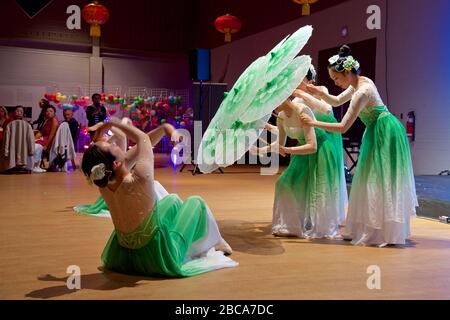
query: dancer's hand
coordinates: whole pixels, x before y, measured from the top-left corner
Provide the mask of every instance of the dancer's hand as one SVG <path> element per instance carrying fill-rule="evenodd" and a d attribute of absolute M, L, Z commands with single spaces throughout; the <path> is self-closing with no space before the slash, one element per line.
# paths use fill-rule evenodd
<path fill-rule="evenodd" d="M 304 95 L 305 93 L 304 91 L 300 89 L 296 89 L 296 91 L 295 89 L 292 95 L 299 98 L 304 99 Z"/>
<path fill-rule="evenodd" d="M 103 136 L 105 132 L 109 130 L 113 125 L 111 122 L 105 123 L 102 122 L 100 126 L 96 125 L 95 133 L 92 139 L 95 142 L 99 141 Z M 93 131 L 92 129 L 91 131 Z"/>
<path fill-rule="evenodd" d="M 325 87 L 321 86 L 315 86 L 311 84 L 308 84 L 306 87 L 308 93 L 321 97 L 325 94 Z"/>
<path fill-rule="evenodd" d="M 281 147 L 278 142 L 276 142 L 270 145 L 270 152 L 276 152 L 282 156 L 285 157 L 286 155 L 285 149 L 282 145 Z"/>
<path fill-rule="evenodd" d="M 280 146 L 279 149 L 279 154 L 284 157 L 288 154 L 290 154 L 290 148 L 282 146 Z"/>
<path fill-rule="evenodd" d="M 314 120 L 310 117 L 304 113 L 300 115 L 300 119 L 303 124 L 307 126 L 313 127 L 314 125 Z"/>
<path fill-rule="evenodd" d="M 171 139 L 171 143 L 175 144 L 175 145 L 182 142 L 183 140 L 183 135 L 181 134 L 175 129 L 171 134 L 170 139 Z"/>
<path fill-rule="evenodd" d="M 164 131 L 165 136 L 169 138 L 169 143 L 173 145 L 179 142 L 179 137 L 174 126 L 168 123 L 165 123 L 161 125 Z"/>
<path fill-rule="evenodd" d="M 272 125 L 268 123 L 265 124 L 265 129 L 270 132 L 277 134 L 278 134 L 279 131 L 277 126 Z"/>

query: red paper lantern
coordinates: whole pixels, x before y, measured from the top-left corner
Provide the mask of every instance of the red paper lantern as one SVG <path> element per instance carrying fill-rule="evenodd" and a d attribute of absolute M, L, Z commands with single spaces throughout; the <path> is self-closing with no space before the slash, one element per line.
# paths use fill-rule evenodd
<path fill-rule="evenodd" d="M 90 24 L 90 37 L 100 37 L 101 33 L 100 25 L 101 25 L 107 22 L 109 18 L 109 13 L 106 7 L 97 3 L 97 1 L 93 1 L 93 2 L 85 6 L 82 11 L 82 15 L 85 21 Z"/>
<path fill-rule="evenodd" d="M 239 32 L 241 28 L 241 21 L 237 17 L 227 14 L 226 15 L 219 17 L 215 20 L 215 28 L 220 32 L 225 33 L 225 42 L 231 42 L 231 34 Z"/>

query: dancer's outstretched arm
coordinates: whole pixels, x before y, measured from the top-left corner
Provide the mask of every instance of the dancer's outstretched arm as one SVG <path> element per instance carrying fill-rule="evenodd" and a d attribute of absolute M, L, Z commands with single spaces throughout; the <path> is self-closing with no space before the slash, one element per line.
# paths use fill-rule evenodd
<path fill-rule="evenodd" d="M 116 143 L 122 150 L 122 151 L 126 152 L 127 144 L 127 138 L 125 134 L 119 129 L 111 126 L 104 126 L 104 122 L 100 122 L 93 126 L 88 128 L 89 131 L 96 131 L 94 136 L 92 140 L 93 140 L 93 142 L 101 141 L 99 140 L 105 141 L 109 143 Z M 112 131 L 113 135 L 108 138 L 109 137 L 105 135 L 108 130 Z"/>
<path fill-rule="evenodd" d="M 323 100 L 318 99 L 312 95 L 301 90 L 297 90 L 297 93 L 306 105 L 312 109 L 315 110 L 319 111 L 325 114 L 330 114 L 332 111 L 332 106 Z M 295 99 L 293 101 L 295 104 Z"/>
<path fill-rule="evenodd" d="M 336 96 L 329 94 L 327 87 L 321 86 L 307 85 L 308 93 L 317 95 L 327 103 L 334 107 L 338 107 L 347 102 L 351 100 L 352 96 L 355 91 L 355 89 L 351 86 L 344 91 L 340 95 Z M 301 94 L 298 89 L 294 91 L 293 95 L 301 98 Z"/>
<path fill-rule="evenodd" d="M 134 166 L 134 171 L 137 176 L 142 176 L 145 180 L 153 176 L 148 174 L 153 172 L 153 156 L 152 145 L 149 136 L 137 128 L 133 126 L 111 121 L 101 126 L 98 130 L 108 130 L 111 128 L 117 128 L 123 132 L 130 139 L 134 141 L 137 144 L 125 154 L 125 159 L 132 159 L 132 166 L 129 162 L 127 165 L 127 168 Z"/>
<path fill-rule="evenodd" d="M 161 140 L 163 136 L 167 136 L 170 139 L 175 131 L 175 129 L 171 124 L 165 123 L 151 131 L 147 133 L 152 143 L 152 145 L 156 145 Z"/>
<path fill-rule="evenodd" d="M 316 138 L 315 131 L 313 127 L 308 125 L 304 122 L 302 121 L 303 128 L 305 136 L 306 142 L 305 144 L 297 147 L 287 147 L 281 146 L 279 150 L 287 154 L 299 155 L 312 154 L 317 152 L 317 143 Z M 309 116 L 306 115 L 304 116 L 312 120 Z"/>
<path fill-rule="evenodd" d="M 173 134 L 175 132 L 175 128 L 172 125 L 168 124 L 164 124 L 147 133 L 148 138 L 149 137 L 152 146 L 156 145 L 161 139 L 164 135 L 165 135 L 170 138 Z M 134 166 L 135 160 L 137 154 L 137 150 L 136 146 L 131 147 L 126 153 L 127 164 L 127 168 L 131 168 Z"/>
<path fill-rule="evenodd" d="M 285 152 L 281 151 L 280 146 L 284 146 L 286 142 L 287 137 L 282 123 L 283 120 L 281 118 L 277 117 L 277 126 L 269 125 L 271 124 L 266 124 L 266 130 L 270 132 L 275 133 L 277 136 L 277 140 L 274 142 L 264 147 L 258 148 L 252 148 L 251 147 L 250 152 L 255 155 L 260 154 L 265 154 L 271 152 L 276 152 L 283 156 L 285 156 Z"/>
<path fill-rule="evenodd" d="M 331 123 L 316 121 L 304 115 L 300 116 L 301 120 L 308 125 L 332 132 L 336 132 L 343 133 L 347 132 L 348 130 L 353 124 L 362 110 L 364 109 L 367 104 L 369 100 L 368 95 L 363 91 L 363 87 L 354 94 L 349 108 L 344 117 L 340 123 Z"/>

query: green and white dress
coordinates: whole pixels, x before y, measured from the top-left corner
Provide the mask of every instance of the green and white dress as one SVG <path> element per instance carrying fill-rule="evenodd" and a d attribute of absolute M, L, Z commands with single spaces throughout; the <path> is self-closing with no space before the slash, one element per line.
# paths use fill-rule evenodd
<path fill-rule="evenodd" d="M 159 200 L 149 195 L 155 192 L 148 190 L 151 183 L 145 183 L 145 178 L 136 176 L 133 172 L 127 175 L 117 190 L 113 191 L 106 187 L 99 190 L 108 205 L 115 228 L 103 252 L 101 259 L 105 268 L 118 272 L 132 275 L 180 277 L 191 276 L 218 269 L 238 266 L 236 262 L 225 256 L 222 251 L 216 251 L 215 247 L 223 241 L 216 222 L 210 210 L 203 199 L 196 196 L 190 197 L 183 202 L 176 194 L 170 194 Z M 140 223 L 136 224 L 138 218 L 143 217 Z M 154 198 L 153 206 L 151 199 Z"/>
<path fill-rule="evenodd" d="M 309 155 L 292 155 L 288 168 L 281 174 L 276 183 L 275 197 L 273 209 L 273 225 L 272 230 L 274 234 L 287 234 L 299 237 L 324 238 L 333 238 L 338 236 L 339 226 L 343 219 L 346 196 L 345 182 L 341 183 L 343 177 L 342 170 L 343 164 L 342 151 L 337 148 L 337 138 L 320 129 L 315 129 L 317 144 L 317 152 Z M 283 119 L 282 124 L 288 137 L 298 140 L 298 146 L 306 143 L 303 128 L 298 126 L 298 120 L 292 118 L 298 116 L 294 113 L 290 118 L 283 113 L 278 116 Z M 331 122 L 331 116 L 323 114 L 320 119 L 329 118 Z"/>
<path fill-rule="evenodd" d="M 392 115 L 382 101 L 375 85 L 370 79 L 364 77 L 359 89 L 352 94 L 351 108 L 362 110 L 359 115 L 366 127 L 362 141 L 361 150 L 351 188 L 346 226 L 353 239 L 352 243 L 356 245 L 370 245 L 405 244 L 405 240 L 410 237 L 410 218 L 416 215 L 417 200 L 413 170 L 408 139 L 404 127 L 396 117 Z"/>

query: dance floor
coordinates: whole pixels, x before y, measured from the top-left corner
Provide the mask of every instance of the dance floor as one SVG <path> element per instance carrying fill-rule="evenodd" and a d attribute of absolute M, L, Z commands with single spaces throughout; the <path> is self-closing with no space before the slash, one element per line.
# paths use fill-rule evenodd
<path fill-rule="evenodd" d="M 74 205 L 94 202 L 98 195 L 97 189 L 88 185 L 81 172 L 10 175 L 0 175 L 0 299 L 302 299 L 450 299 L 450 226 L 429 219 L 417 218 L 412 221 L 412 238 L 405 247 L 353 247 L 348 241 L 330 240 L 311 241 L 292 238 L 276 238 L 271 235 L 272 205 L 276 176 L 260 176 L 258 167 L 242 166 L 225 169 L 225 174 L 193 175 L 188 171 L 176 172 L 167 164 L 167 159 L 158 159 L 155 177 L 170 192 L 179 194 L 183 199 L 191 195 L 199 195 L 206 200 L 218 221 L 223 236 L 235 250 L 232 256 L 240 265 L 236 268 L 224 269 L 189 278 L 177 279 L 146 278 L 119 274 L 101 270 L 100 256 L 113 228 L 110 219 L 75 214 L 71 209 Z M 81 290 L 71 290 L 66 287 L 67 267 L 77 265 L 81 270 Z M 370 276 L 367 272 L 368 266 L 379 266 L 381 273 L 381 289 L 368 290 L 367 281 Z"/>

